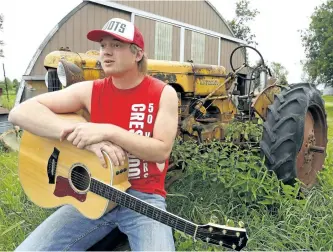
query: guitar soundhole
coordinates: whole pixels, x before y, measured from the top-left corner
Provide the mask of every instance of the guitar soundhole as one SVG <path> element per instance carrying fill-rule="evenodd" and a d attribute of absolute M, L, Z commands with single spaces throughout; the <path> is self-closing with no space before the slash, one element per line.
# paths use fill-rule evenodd
<path fill-rule="evenodd" d="M 88 189 L 89 187 L 90 181 L 90 177 L 88 171 L 82 166 L 78 165 L 74 167 L 73 168 L 71 172 L 71 181 L 73 185 L 76 189 L 80 191 L 84 191 Z"/>

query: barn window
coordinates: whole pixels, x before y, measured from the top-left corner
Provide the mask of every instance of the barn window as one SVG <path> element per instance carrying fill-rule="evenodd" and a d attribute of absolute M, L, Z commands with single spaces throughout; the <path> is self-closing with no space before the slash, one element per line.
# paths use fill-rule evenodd
<path fill-rule="evenodd" d="M 172 25 L 166 24 L 167 23 L 156 22 L 155 33 L 155 59 L 162 60 L 171 60 L 172 58 L 172 31 L 173 29 Z"/>
<path fill-rule="evenodd" d="M 205 57 L 205 35 L 203 34 L 192 31 L 191 55 L 191 59 L 192 59 L 194 63 L 204 63 Z"/>

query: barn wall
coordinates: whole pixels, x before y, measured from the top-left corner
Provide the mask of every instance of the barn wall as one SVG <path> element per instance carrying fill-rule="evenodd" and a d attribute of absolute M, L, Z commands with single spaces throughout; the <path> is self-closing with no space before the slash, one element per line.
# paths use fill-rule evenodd
<path fill-rule="evenodd" d="M 112 1 L 120 4 L 128 6 L 145 11 L 153 13 L 158 15 L 176 20 L 193 25 L 210 30 L 231 36 L 233 36 L 227 26 L 221 18 L 211 6 L 205 1 Z"/>
<path fill-rule="evenodd" d="M 39 75 L 45 75 L 46 71 L 43 65 L 43 61 L 47 54 L 55 50 L 58 50 L 62 47 L 69 47 L 70 51 L 81 52 L 85 52 L 92 49 L 99 50 L 99 45 L 87 39 L 86 36 L 90 30 L 103 27 L 108 20 L 113 17 L 118 17 L 130 21 L 131 14 L 126 12 L 104 7 L 100 5 L 92 4 L 87 4 L 68 19 L 59 29 L 50 40 L 37 60 L 35 65 L 32 70 L 30 76 Z"/>

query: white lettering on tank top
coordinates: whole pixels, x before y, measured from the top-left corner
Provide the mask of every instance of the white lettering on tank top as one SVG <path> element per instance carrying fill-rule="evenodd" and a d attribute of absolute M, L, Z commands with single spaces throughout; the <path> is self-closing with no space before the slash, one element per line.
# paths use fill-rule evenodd
<path fill-rule="evenodd" d="M 145 124 L 152 124 L 153 120 L 153 116 L 152 114 L 154 110 L 154 103 L 149 103 L 147 107 L 146 104 L 133 104 L 131 107 L 131 111 L 129 125 L 129 131 L 136 134 L 149 137 L 151 136 L 150 132 L 145 132 Z M 131 154 L 128 154 L 129 162 L 129 170 L 128 179 L 130 180 L 132 179 L 147 178 L 149 175 L 148 163 L 143 160 L 143 161 Z M 144 167 L 140 171 L 141 162 L 143 162 L 142 166 Z M 140 173 L 143 172 L 143 174 Z"/>

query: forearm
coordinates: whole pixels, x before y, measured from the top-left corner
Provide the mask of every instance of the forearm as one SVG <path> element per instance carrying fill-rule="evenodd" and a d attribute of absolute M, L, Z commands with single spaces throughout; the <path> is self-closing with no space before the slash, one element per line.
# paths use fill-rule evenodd
<path fill-rule="evenodd" d="M 34 134 L 44 137 L 59 139 L 59 137 L 63 128 L 67 122 L 62 119 L 55 114 L 49 109 L 41 104 L 37 101 L 33 100 L 29 101 L 29 100 L 19 105 L 11 110 L 8 120 L 15 125 Z"/>
<path fill-rule="evenodd" d="M 107 131 L 105 139 L 120 146 L 125 150 L 138 158 L 148 161 L 157 162 L 164 162 L 168 157 L 171 151 L 167 147 L 165 143 L 157 139 L 151 138 L 152 137 L 141 136 L 130 132 L 114 125 L 110 125 L 111 129 Z"/>

